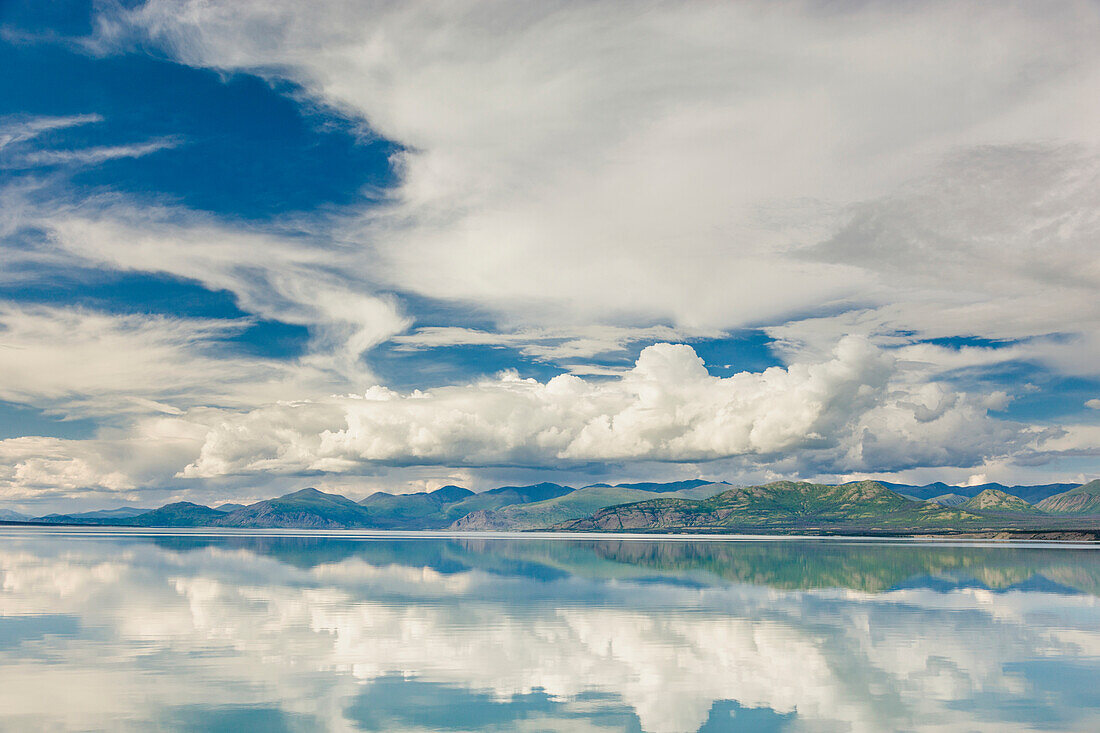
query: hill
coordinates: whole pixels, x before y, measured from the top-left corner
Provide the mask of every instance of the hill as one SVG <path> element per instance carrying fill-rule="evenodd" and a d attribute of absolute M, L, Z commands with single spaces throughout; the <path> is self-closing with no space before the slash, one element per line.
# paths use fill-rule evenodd
<path fill-rule="evenodd" d="M 1020 498 L 995 489 L 986 489 L 974 497 L 959 505 L 960 509 L 976 513 L 1015 513 L 1038 514 L 1040 510 Z"/>
<path fill-rule="evenodd" d="M 506 486 L 479 493 L 455 486 L 447 486 L 435 491 L 396 495 L 379 492 L 360 502 L 369 517 L 368 526 L 391 529 L 441 529 L 470 513 L 480 511 L 491 511 L 507 506 L 546 500 L 573 492 L 573 488 L 551 483 L 541 483 L 527 486 Z"/>
<path fill-rule="evenodd" d="M 687 499 L 709 496 L 726 489 L 728 484 L 699 483 L 691 482 L 691 486 L 678 489 L 684 482 L 661 485 L 647 484 L 645 488 L 632 488 L 602 484 L 588 486 L 563 495 L 542 501 L 519 505 L 514 505 L 493 511 L 484 510 L 471 513 L 453 523 L 450 528 L 460 530 L 499 530 L 544 529 L 560 523 L 585 517 L 606 507 L 652 499 L 654 493 Z M 665 486 L 671 490 L 656 492 L 654 486 Z"/>
<path fill-rule="evenodd" d="M 132 517 L 117 520 L 119 524 L 124 524 L 147 527 L 182 527 L 209 526 L 214 520 L 224 517 L 223 513 L 211 508 L 189 502 L 178 502 L 162 506 L 157 509 Z"/>
<path fill-rule="evenodd" d="M 155 510 L 130 506 L 123 506 L 115 509 L 101 510 L 64 514 L 52 514 L 35 518 L 34 521 L 39 522 L 69 524 L 126 524 L 126 520 Z"/>
<path fill-rule="evenodd" d="M 778 482 L 762 486 L 732 489 L 703 500 L 661 498 L 600 510 L 590 517 L 560 524 L 558 528 L 572 530 L 671 530 L 722 531 L 750 529 L 819 529 L 832 527 L 882 529 L 901 531 L 971 525 L 981 518 L 971 513 L 926 502 L 912 502 L 872 480 L 834 486 L 796 482 Z"/>
<path fill-rule="evenodd" d="M 367 520 L 366 526 L 388 529 L 428 529 L 445 527 L 449 523 L 443 511 L 444 507 L 475 495 L 473 491 L 457 486 L 446 486 L 431 492 L 422 492 L 395 495 L 384 492 L 377 492 L 359 503 Z"/>
<path fill-rule="evenodd" d="M 368 526 L 368 516 L 361 506 L 343 496 L 325 493 L 313 488 L 308 488 L 273 499 L 258 502 L 227 514 L 209 509 L 215 516 L 210 525 L 227 527 L 286 528 L 311 528 L 326 529 L 360 527 Z"/>
<path fill-rule="evenodd" d="M 541 483 L 528 486 L 506 486 L 475 494 L 446 508 L 445 513 L 449 524 L 471 513 L 479 511 L 491 511 L 514 505 L 535 503 L 557 498 L 575 492 L 574 488 L 551 483 Z"/>
<path fill-rule="evenodd" d="M 990 483 L 968 486 L 949 485 L 940 481 L 921 486 L 880 481 L 879 483 L 895 492 L 924 500 L 932 499 L 945 494 L 955 494 L 971 499 L 987 489 L 997 490 L 1021 498 L 1034 505 L 1038 501 L 1074 488 L 1074 484 L 1015 485 L 1009 486 L 997 483 Z"/>
<path fill-rule="evenodd" d="M 1040 501 L 1036 506 L 1042 511 L 1053 514 L 1076 514 L 1087 515 L 1100 514 L 1100 479 L 1098 479 Z"/>
<path fill-rule="evenodd" d="M 133 517 L 153 511 L 153 509 L 130 506 L 122 506 L 115 509 L 91 511 L 69 516 L 103 519 L 112 519 Z"/>

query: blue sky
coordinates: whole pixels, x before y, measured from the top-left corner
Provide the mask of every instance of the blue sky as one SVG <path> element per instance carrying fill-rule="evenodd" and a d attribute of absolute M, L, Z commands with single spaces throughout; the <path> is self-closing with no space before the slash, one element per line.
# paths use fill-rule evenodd
<path fill-rule="evenodd" d="M 536 7 L 473 1 L 442 10 L 429 3 L 229 3 L 157 0 L 142 3 L 8 2 L 0 11 L 0 283 L 0 503 L 21 508 L 248 499 L 310 484 L 355 496 L 457 483 L 477 488 L 519 481 L 807 478 L 1033 482 L 1091 479 L 1100 468 L 1100 241 L 1096 113 L 1100 115 L 1100 9 L 1094 2 L 1058 3 L 1040 16 L 1029 5 L 887 4 L 716 7 L 659 3 L 638 14 L 615 2 Z M 992 40 L 975 45 L 967 28 Z"/>

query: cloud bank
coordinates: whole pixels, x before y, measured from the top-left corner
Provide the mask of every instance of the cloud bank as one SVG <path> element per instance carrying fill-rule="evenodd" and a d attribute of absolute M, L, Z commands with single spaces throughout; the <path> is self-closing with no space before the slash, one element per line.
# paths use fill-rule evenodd
<path fill-rule="evenodd" d="M 825 471 L 873 471 L 905 465 L 973 465 L 997 452 L 1011 452 L 1027 442 L 1015 426 L 990 419 L 987 413 L 998 399 L 949 393 L 932 385 L 905 385 L 890 356 L 858 338 L 843 339 L 829 360 L 719 378 L 711 376 L 690 346 L 657 344 L 644 349 L 632 370 L 607 380 L 588 380 L 564 374 L 544 383 L 507 374 L 474 384 L 401 394 L 379 386 L 363 394 L 318 401 L 278 404 L 212 424 L 197 460 L 183 469 L 182 476 L 204 478 L 251 472 L 350 472 L 372 464 L 477 466 L 504 465 L 544 467 L 627 461 L 703 462 L 735 457 L 766 463 L 795 453 Z"/>

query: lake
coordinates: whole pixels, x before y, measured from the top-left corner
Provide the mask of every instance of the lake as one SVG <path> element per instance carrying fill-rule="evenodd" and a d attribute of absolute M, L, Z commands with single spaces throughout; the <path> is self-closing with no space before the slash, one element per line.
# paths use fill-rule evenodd
<path fill-rule="evenodd" d="M 802 539 L 665 539 L 264 531 L 47 529 L 0 528 L 0 730 L 467 731 L 678 731 L 1100 730 L 1100 551 L 1079 545 Z"/>

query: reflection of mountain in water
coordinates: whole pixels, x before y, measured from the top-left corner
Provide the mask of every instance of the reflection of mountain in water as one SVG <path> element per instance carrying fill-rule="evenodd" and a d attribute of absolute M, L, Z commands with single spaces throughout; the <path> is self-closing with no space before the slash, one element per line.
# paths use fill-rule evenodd
<path fill-rule="evenodd" d="M 212 546 L 249 551 L 303 569 L 356 558 L 371 565 L 427 568 L 444 575 L 477 570 L 495 575 L 550 580 L 574 575 L 600 579 L 660 579 L 708 584 L 734 582 L 790 590 L 839 588 L 875 593 L 902 587 L 981 587 L 998 590 L 1026 587 L 1069 590 L 1100 596 L 1100 555 L 1089 549 L 982 546 L 941 546 L 902 542 L 894 544 L 806 540 L 720 542 L 702 541 L 491 539 L 390 539 L 384 540 L 311 537 L 233 537 L 207 538 L 179 536 L 151 538 L 159 547 L 184 552 Z"/>

